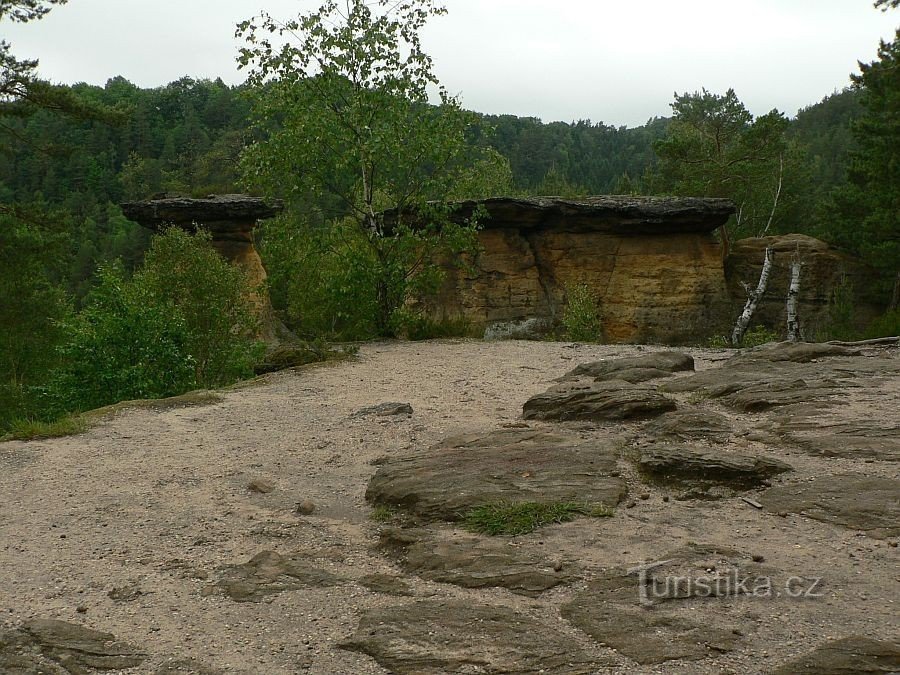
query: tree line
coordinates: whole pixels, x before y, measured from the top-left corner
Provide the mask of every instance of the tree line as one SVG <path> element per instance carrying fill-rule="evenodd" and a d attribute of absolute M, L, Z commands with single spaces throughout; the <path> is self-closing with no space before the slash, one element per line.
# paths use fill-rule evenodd
<path fill-rule="evenodd" d="M 739 212 L 723 234 L 728 238 L 799 231 L 825 239 L 866 257 L 881 270 L 887 295 L 898 270 L 897 39 L 882 44 L 876 62 L 864 64 L 850 86 L 788 118 L 778 110 L 754 117 L 733 91 L 675 93 L 670 114 L 631 129 L 583 120 L 567 123 L 473 113 L 441 88 L 417 37 L 423 24 L 446 11 L 432 0 L 402 3 L 326 0 L 319 10 L 283 24 L 264 14 L 244 21 L 238 29 L 245 42 L 239 60 L 249 76 L 242 86 L 185 78 L 156 89 L 140 89 L 120 76 L 100 85 L 57 86 L 35 77 L 36 62 L 17 60 L 7 42 L 0 42 L 0 334 L 4 357 L 0 365 L 0 427 L 21 416 L 53 416 L 129 396 L 168 395 L 195 386 L 214 386 L 249 373 L 257 351 L 242 305 L 241 280 L 213 261 L 207 239 L 171 232 L 156 240 L 123 217 L 118 203 L 168 193 L 192 195 L 245 191 L 286 200 L 285 214 L 261 227 L 259 245 L 269 272 L 272 301 L 296 334 L 308 339 L 357 340 L 383 335 L 423 336 L 465 328 L 429 324 L 427 303 L 442 280 L 437 258 L 464 266 L 475 251 L 477 222 L 453 223 L 436 201 L 503 195 L 673 194 L 732 198 Z M 33 21 L 64 0 L 0 0 L 0 20 Z M 199 284 L 214 293 L 197 300 L 186 290 Z M 162 253 L 185 264 L 168 270 Z M 211 334 L 226 353 L 210 353 Z M 158 352 L 141 350 L 141 341 L 153 343 Z"/>

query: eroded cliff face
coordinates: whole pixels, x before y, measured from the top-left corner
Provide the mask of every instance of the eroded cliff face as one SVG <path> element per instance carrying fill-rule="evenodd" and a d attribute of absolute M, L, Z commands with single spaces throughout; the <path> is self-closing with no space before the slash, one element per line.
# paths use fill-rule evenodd
<path fill-rule="evenodd" d="M 727 282 L 735 315 L 747 298 L 742 282 L 755 286 L 759 276 L 766 247 L 771 247 L 773 254 L 773 266 L 767 290 L 759 304 L 753 322 L 782 331 L 786 323 L 786 300 L 790 276 L 790 262 L 796 256 L 802 263 L 798 316 L 805 339 L 824 338 L 833 319 L 830 307 L 835 290 L 843 288 L 852 307 L 851 323 L 858 329 L 863 329 L 884 310 L 887 298 L 879 293 L 877 272 L 858 258 L 847 254 L 818 239 L 799 234 L 789 234 L 769 237 L 742 239 L 733 244 L 725 265 Z"/>
<path fill-rule="evenodd" d="M 486 200 L 485 205 L 490 216 L 479 235 L 482 249 L 468 270 L 450 270 L 435 311 L 440 318 L 465 317 L 478 331 L 497 323 L 534 319 L 557 320 L 565 308 L 567 285 L 585 283 L 598 296 L 605 340 L 611 342 L 686 343 L 707 337 L 729 322 L 729 299 L 725 280 L 722 249 L 713 232 L 726 221 L 733 207 L 724 200 L 605 197 L 579 201 L 551 199 L 527 200 Z"/>

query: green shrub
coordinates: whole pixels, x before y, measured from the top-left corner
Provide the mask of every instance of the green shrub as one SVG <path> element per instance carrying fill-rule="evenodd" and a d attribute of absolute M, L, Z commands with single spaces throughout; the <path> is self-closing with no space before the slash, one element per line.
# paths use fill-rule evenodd
<path fill-rule="evenodd" d="M 199 387 L 208 388 L 224 385 L 254 374 L 253 368 L 265 349 L 250 334 L 254 324 L 250 293 L 243 272 L 220 257 L 211 246 L 208 233 L 192 234 L 173 228 L 154 238 L 143 266 L 129 281 L 119 264 L 101 268 L 97 286 L 87 298 L 83 311 L 63 324 L 66 339 L 59 349 L 62 364 L 43 391 L 46 416 L 50 419 L 71 411 L 88 410 L 125 400 L 167 398 Z"/>
<path fill-rule="evenodd" d="M 187 331 L 186 347 L 194 362 L 196 384 L 204 388 L 213 388 L 253 375 L 253 368 L 263 355 L 264 347 L 253 338 L 257 323 L 253 310 L 255 289 L 250 288 L 243 270 L 222 258 L 212 246 L 210 234 L 202 230 L 192 235 L 178 228 L 170 228 L 152 240 L 141 270 L 135 275 L 134 284 L 150 303 L 159 307 L 174 307 L 183 318 Z"/>
<path fill-rule="evenodd" d="M 412 341 L 422 340 L 473 336 L 473 330 L 471 322 L 464 317 L 434 319 L 421 313 L 404 308 L 394 312 L 392 324 L 394 334 Z"/>
<path fill-rule="evenodd" d="M 900 336 L 900 308 L 892 310 L 886 312 L 881 316 L 874 320 L 868 327 L 865 333 L 865 338 L 871 338 Z"/>
<path fill-rule="evenodd" d="M 45 391 L 48 415 L 58 416 L 72 410 L 83 411 L 124 400 L 144 398 L 160 398 L 181 393 L 196 386 L 196 364 L 188 349 L 189 337 L 188 327 L 181 312 L 171 304 L 159 304 L 137 285 L 125 279 L 121 266 L 113 266 L 100 269 L 98 284 L 88 297 L 86 306 L 79 314 L 64 325 L 67 338 L 59 350 L 64 364 L 55 374 Z"/>
<path fill-rule="evenodd" d="M 566 304 L 562 319 L 562 323 L 566 340 L 582 342 L 600 342 L 602 337 L 602 327 L 597 296 L 586 283 L 565 286 Z"/>
<path fill-rule="evenodd" d="M 342 341 L 358 341 L 380 336 L 414 336 L 418 339 L 456 333 L 466 327 L 449 323 L 435 322 L 427 318 L 431 303 L 445 276 L 445 264 L 465 265 L 466 256 L 477 249 L 476 229 L 445 222 L 440 226 L 415 228 L 396 226 L 392 235 L 380 237 L 361 231 L 357 223 L 347 220 L 315 226 L 298 222 L 287 215 L 265 224 L 261 246 L 270 278 L 273 302 L 286 313 L 289 326 L 303 338 Z"/>
<path fill-rule="evenodd" d="M 476 507 L 466 514 L 463 520 L 464 527 L 471 532 L 486 534 L 493 536 L 502 535 L 518 535 L 530 533 L 538 528 L 549 524 L 567 522 L 580 515 L 595 517 L 605 517 L 613 515 L 613 511 L 604 505 L 572 502 L 539 503 L 529 502 L 517 503 L 501 501 Z"/>
<path fill-rule="evenodd" d="M 745 332 L 740 344 L 741 347 L 746 348 L 758 346 L 772 342 L 780 341 L 780 337 L 777 333 L 761 325 L 758 325 Z"/>

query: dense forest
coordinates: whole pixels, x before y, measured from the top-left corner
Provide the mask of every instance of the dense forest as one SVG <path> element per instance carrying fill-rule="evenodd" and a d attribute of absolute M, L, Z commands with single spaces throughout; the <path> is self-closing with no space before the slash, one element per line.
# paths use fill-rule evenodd
<path fill-rule="evenodd" d="M 257 347 L 228 337 L 242 320 L 240 280 L 208 254 L 208 241 L 172 233 L 157 239 L 124 217 L 118 204 L 163 193 L 196 196 L 239 191 L 286 199 L 286 213 L 261 229 L 259 246 L 269 270 L 272 300 L 286 322 L 301 338 L 343 340 L 411 332 L 403 298 L 433 281 L 421 268 L 422 255 L 463 251 L 466 232 L 384 237 L 373 215 L 381 208 L 425 204 L 428 200 L 499 195 L 671 194 L 730 197 L 740 208 L 724 237 L 799 232 L 819 237 L 864 257 L 882 271 L 886 305 L 898 270 L 898 40 L 882 44 L 877 61 L 864 65 L 849 87 L 803 109 L 791 120 L 777 111 L 754 117 L 732 91 L 676 94 L 667 113 L 633 129 L 584 120 L 567 123 L 466 111 L 442 90 L 441 104 L 429 103 L 424 90 L 435 83 L 427 60 L 408 70 L 395 48 L 398 33 L 415 36 L 424 14 L 379 22 L 364 14 L 356 26 L 382 61 L 367 63 L 368 71 L 305 74 L 295 61 L 284 62 L 256 46 L 250 21 L 240 27 L 251 46 L 241 56 L 251 70 L 244 86 L 184 78 L 159 88 L 142 89 L 119 76 L 103 85 L 54 86 L 35 77 L 35 62 L 18 61 L 0 40 L 0 364 L 0 431 L 22 418 L 49 418 L 126 398 L 170 395 L 198 386 L 215 386 L 251 373 Z M 333 20 L 314 15 L 303 26 L 326 52 L 349 47 Z M 61 0 L 0 2 L 0 20 L 36 20 Z M 298 136 L 332 139 L 332 147 L 353 146 L 368 163 L 359 184 L 354 162 L 298 143 Z M 334 99 L 366 112 L 365 124 L 350 115 L 328 122 Z M 229 353 L 212 354 L 208 325 Z M 183 259 L 185 273 L 178 278 L 165 260 Z M 417 75 L 391 80 L 377 75 L 389 69 Z M 218 296 L 196 292 L 199 279 Z M 157 350 L 143 354 L 136 336 Z M 372 186 L 365 177 L 377 175 L 385 182 Z"/>
<path fill-rule="evenodd" d="M 25 117 L 4 117 L 4 160 L 0 165 L 0 202 L 48 210 L 66 219 L 71 265 L 65 272 L 69 291 L 80 299 L 87 292 L 99 263 L 121 258 L 132 269 L 149 243 L 149 234 L 122 216 L 119 203 L 165 193 L 197 196 L 246 190 L 239 176 L 239 156 L 250 135 L 250 102 L 243 87 L 229 87 L 221 81 L 182 79 L 160 88 L 142 90 L 119 76 L 102 87 L 80 84 L 66 88 L 74 95 L 98 105 L 127 112 L 120 121 L 82 120 L 41 109 Z M 670 119 L 661 117 L 635 128 L 617 127 L 589 121 L 544 123 L 536 118 L 479 115 L 474 142 L 489 145 L 510 161 L 513 193 L 532 195 L 617 194 L 654 192 L 643 183 L 656 166 L 654 142 L 664 138 Z M 804 109 L 787 125 L 787 135 L 801 150 L 805 181 L 795 191 L 803 207 L 782 218 L 776 231 L 803 231 L 828 236 L 828 195 L 845 180 L 851 151 L 855 144 L 850 125 L 860 116 L 859 91 L 848 88 Z"/>

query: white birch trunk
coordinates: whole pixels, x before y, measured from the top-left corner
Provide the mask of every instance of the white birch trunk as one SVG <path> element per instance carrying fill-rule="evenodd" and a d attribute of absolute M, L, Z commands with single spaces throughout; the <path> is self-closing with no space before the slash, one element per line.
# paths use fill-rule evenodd
<path fill-rule="evenodd" d="M 802 338 L 801 334 L 797 311 L 798 305 L 800 286 L 801 270 L 802 264 L 798 259 L 791 262 L 791 277 L 786 306 L 787 314 L 787 339 L 791 342 L 797 342 Z"/>
<path fill-rule="evenodd" d="M 751 291 L 748 289 L 749 296 L 742 313 L 735 324 L 732 335 L 732 343 L 734 347 L 739 345 L 748 327 L 759 301 L 765 293 L 772 265 L 771 249 L 768 246 L 765 250 L 765 257 L 757 288 Z"/>

